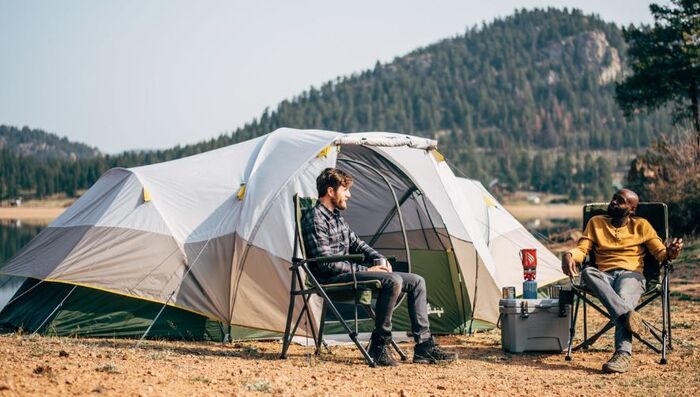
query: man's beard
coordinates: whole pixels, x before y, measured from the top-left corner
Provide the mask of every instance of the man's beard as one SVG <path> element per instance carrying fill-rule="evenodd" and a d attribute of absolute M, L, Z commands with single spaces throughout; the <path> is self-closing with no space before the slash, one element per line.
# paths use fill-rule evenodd
<path fill-rule="evenodd" d="M 618 218 L 616 219 L 622 218 L 628 215 L 630 210 L 626 209 L 618 208 L 614 208 L 608 204 L 607 213 L 611 218 Z"/>
<path fill-rule="evenodd" d="M 346 205 L 347 206 L 345 201 L 341 203 L 339 200 L 332 198 L 331 199 L 332 204 L 337 208 L 337 209 L 342 210 L 346 209 Z"/>

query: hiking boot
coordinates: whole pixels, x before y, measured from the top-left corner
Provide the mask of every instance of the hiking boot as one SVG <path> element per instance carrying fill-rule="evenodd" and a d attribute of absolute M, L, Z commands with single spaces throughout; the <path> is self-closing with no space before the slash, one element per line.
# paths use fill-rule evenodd
<path fill-rule="evenodd" d="M 643 318 L 638 312 L 633 310 L 628 312 L 625 319 L 625 325 L 626 329 L 630 331 L 634 335 L 638 337 L 645 336 L 648 331 Z"/>
<path fill-rule="evenodd" d="M 380 336 L 373 334 L 371 340 L 371 345 L 368 352 L 371 358 L 373 359 L 377 366 L 396 366 L 400 363 L 393 358 L 390 344 L 391 340 L 391 336 Z"/>
<path fill-rule="evenodd" d="M 457 360 L 457 354 L 444 351 L 432 338 L 416 345 L 414 351 L 413 362 L 423 364 L 436 364 L 442 362 L 451 362 Z"/>
<path fill-rule="evenodd" d="M 610 360 L 603 365 L 602 370 L 606 373 L 624 373 L 631 369 L 631 355 L 626 352 L 616 351 L 610 359 Z"/>

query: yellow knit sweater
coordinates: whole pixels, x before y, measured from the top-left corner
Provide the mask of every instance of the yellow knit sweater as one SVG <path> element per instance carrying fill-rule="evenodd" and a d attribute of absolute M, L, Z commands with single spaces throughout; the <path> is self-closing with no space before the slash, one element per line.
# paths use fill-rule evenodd
<path fill-rule="evenodd" d="M 647 250 L 660 262 L 666 258 L 666 248 L 654 229 L 647 220 L 639 217 L 631 217 L 629 222 L 621 227 L 617 228 L 612 225 L 609 216 L 601 215 L 591 218 L 578 242 L 577 247 L 569 251 L 576 262 L 581 263 L 585 258 L 591 248 L 593 248 L 597 267 L 602 271 L 617 269 L 624 269 L 639 272 L 643 272 L 643 258 Z"/>

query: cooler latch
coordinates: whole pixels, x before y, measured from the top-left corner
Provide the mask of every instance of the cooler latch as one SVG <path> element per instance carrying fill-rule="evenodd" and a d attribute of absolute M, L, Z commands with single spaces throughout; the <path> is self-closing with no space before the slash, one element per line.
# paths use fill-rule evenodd
<path fill-rule="evenodd" d="M 529 316 L 528 304 L 527 300 L 522 300 L 521 303 L 521 312 L 520 317 L 523 318 L 528 318 Z"/>

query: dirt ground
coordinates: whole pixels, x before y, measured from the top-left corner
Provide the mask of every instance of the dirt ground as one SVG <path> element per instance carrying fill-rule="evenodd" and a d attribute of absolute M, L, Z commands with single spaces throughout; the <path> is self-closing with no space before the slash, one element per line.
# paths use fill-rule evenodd
<path fill-rule="evenodd" d="M 508 354 L 501 351 L 499 330 L 478 333 L 472 336 L 451 336 L 438 338 L 446 348 L 461 355 L 457 362 L 444 365 L 421 365 L 406 363 L 394 368 L 368 368 L 357 351 L 349 347 L 335 347 L 332 354 L 324 354 L 318 358 L 308 354 L 312 351 L 303 346 L 293 345 L 289 359 L 279 361 L 280 344 L 274 341 L 226 343 L 147 341 L 137 348 L 134 340 L 57 338 L 14 334 L 0 336 L 0 355 L 3 359 L 0 375 L 0 396 L 29 395 L 65 396 L 90 394 L 147 396 L 166 395 L 285 395 L 314 396 L 337 395 L 418 396 L 479 395 L 483 396 L 558 395 L 584 396 L 589 395 L 623 396 L 700 395 L 700 332 L 700 285 L 699 250 L 688 252 L 692 258 L 676 266 L 672 284 L 673 349 L 667 365 L 658 365 L 659 355 L 637 343 L 631 372 L 620 375 L 604 375 L 599 368 L 611 355 L 612 333 L 605 336 L 591 350 L 575 352 L 572 362 L 564 361 L 564 354 Z M 641 311 L 648 320 L 660 317 L 659 304 Z M 602 317 L 593 314 L 590 318 L 592 324 L 601 324 Z M 403 344 L 404 349 L 411 353 L 410 344 Z"/>

